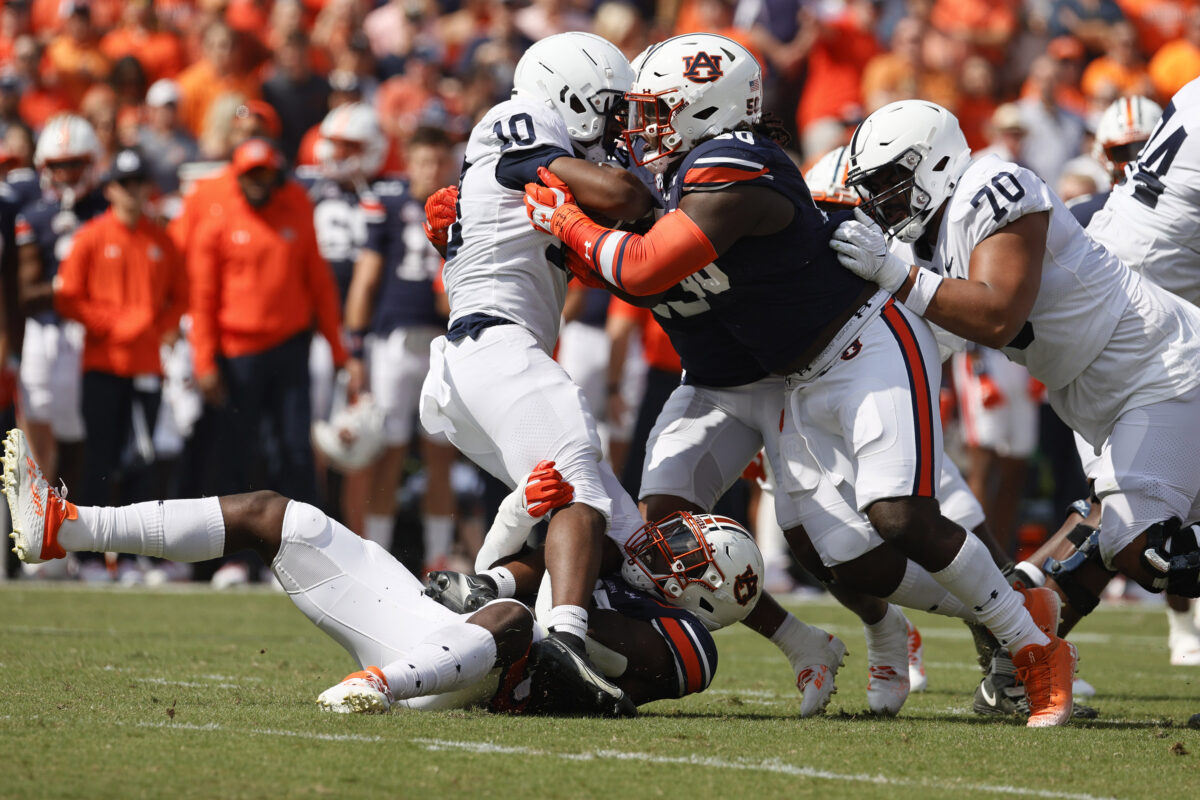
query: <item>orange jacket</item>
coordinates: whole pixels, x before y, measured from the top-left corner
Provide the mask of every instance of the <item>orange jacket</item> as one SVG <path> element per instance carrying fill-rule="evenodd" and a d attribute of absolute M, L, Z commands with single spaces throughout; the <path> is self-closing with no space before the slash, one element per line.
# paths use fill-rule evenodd
<path fill-rule="evenodd" d="M 335 364 L 339 366 L 348 358 L 338 332 L 341 324 L 338 295 L 332 271 L 319 253 L 313 221 L 313 208 L 302 186 L 292 180 L 277 190 L 267 205 L 260 209 L 251 208 L 239 191 L 225 200 L 221 216 L 208 216 L 199 223 L 189 254 L 189 277 L 191 284 L 192 339 L 197 377 L 214 372 L 217 354 L 233 357 L 263 352 L 312 327 L 313 320 L 332 347 Z"/>
<path fill-rule="evenodd" d="M 86 223 L 77 233 L 69 255 L 60 265 L 56 281 L 55 306 L 60 314 L 83 323 L 86 332 L 83 360 L 84 369 L 129 377 L 140 374 L 161 374 L 160 341 L 164 333 L 177 327 L 187 305 L 187 280 L 182 259 L 165 231 L 145 217 L 132 229 L 125 226 L 111 210 Z"/>

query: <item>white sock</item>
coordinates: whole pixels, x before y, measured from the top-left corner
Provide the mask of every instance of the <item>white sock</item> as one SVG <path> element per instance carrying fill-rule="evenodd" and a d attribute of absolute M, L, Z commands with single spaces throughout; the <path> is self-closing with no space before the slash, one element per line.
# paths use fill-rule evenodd
<path fill-rule="evenodd" d="M 549 630 L 576 635 L 581 639 L 586 639 L 587 635 L 588 613 L 583 607 L 572 605 L 558 605 L 551 608 L 547 624 Z"/>
<path fill-rule="evenodd" d="M 1029 644 L 1046 645 L 1050 639 L 1040 631 L 1024 607 L 1022 595 L 1012 588 L 992 560 L 989 551 L 976 537 L 968 533 L 961 549 L 948 567 L 930 574 L 935 580 L 967 606 L 975 615 L 978 622 L 986 626 L 1004 647 L 1014 654 Z"/>
<path fill-rule="evenodd" d="M 830 636 L 827 632 L 803 622 L 788 611 L 785 619 L 770 639 L 787 657 L 795 672 L 822 660 L 824 649 L 830 640 Z"/>
<path fill-rule="evenodd" d="M 482 679 L 495 665 L 496 643 L 492 633 L 477 624 L 462 622 L 437 630 L 415 645 L 407 656 L 383 666 L 382 669 L 394 698 L 398 700 L 447 692 L 473 684 Z"/>
<path fill-rule="evenodd" d="M 68 551 L 112 552 L 160 557 L 175 561 L 194 562 L 215 558 L 223 554 L 225 539 L 225 527 L 218 497 L 145 502 L 121 507 L 100 507 L 78 506 L 78 521 L 62 525 L 57 541 Z"/>
<path fill-rule="evenodd" d="M 454 520 L 452 516 L 438 515 L 424 515 L 423 520 L 423 538 L 425 549 L 424 559 L 426 564 L 432 564 L 440 559 L 444 559 L 450 555 L 453 546 L 454 532 Z"/>
<path fill-rule="evenodd" d="M 887 602 L 905 607 L 942 615 L 961 618 L 971 622 L 977 622 L 974 614 L 922 567 L 909 559 L 905 573 L 900 584 L 892 594 L 884 598 Z"/>
<path fill-rule="evenodd" d="M 365 518 L 365 539 L 380 545 L 385 550 L 390 552 L 393 544 L 395 521 L 391 515 L 367 514 Z"/>
<path fill-rule="evenodd" d="M 516 592 L 516 581 L 511 571 L 504 567 L 499 566 L 484 571 L 478 574 L 482 576 L 485 575 L 491 578 L 495 582 L 497 587 L 498 597 L 503 598 L 511 598 L 515 596 Z"/>

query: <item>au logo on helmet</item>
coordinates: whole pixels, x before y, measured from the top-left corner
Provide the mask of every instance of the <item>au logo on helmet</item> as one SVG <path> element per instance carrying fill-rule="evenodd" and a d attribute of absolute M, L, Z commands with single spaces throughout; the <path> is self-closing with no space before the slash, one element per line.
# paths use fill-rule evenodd
<path fill-rule="evenodd" d="M 696 83 L 706 83 L 716 81 L 724 74 L 721 68 L 722 55 L 711 55 L 705 52 L 700 52 L 693 56 L 684 56 L 685 70 L 682 77 Z"/>
<path fill-rule="evenodd" d="M 758 576 L 753 569 L 752 565 L 747 565 L 746 570 L 735 577 L 734 588 L 734 596 L 739 605 L 746 606 L 758 593 Z"/>

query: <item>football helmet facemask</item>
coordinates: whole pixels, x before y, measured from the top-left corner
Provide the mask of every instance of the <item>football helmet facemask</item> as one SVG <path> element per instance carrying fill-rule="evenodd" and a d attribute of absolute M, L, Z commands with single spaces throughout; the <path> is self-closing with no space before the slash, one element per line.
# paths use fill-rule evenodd
<path fill-rule="evenodd" d="M 1121 97 L 1109 105 L 1103 113 L 1097 125 L 1092 154 L 1107 170 L 1115 183 L 1122 181 L 1127 164 L 1135 160 L 1142 147 L 1151 135 L 1162 116 L 1164 110 L 1154 101 L 1142 96 Z"/>
<path fill-rule="evenodd" d="M 804 176 L 813 200 L 821 209 L 828 211 L 851 208 L 860 205 L 861 198 L 845 184 L 849 168 L 848 147 L 838 147 L 818 159 Z"/>
<path fill-rule="evenodd" d="M 748 530 L 727 517 L 679 511 L 655 523 L 648 523 L 636 532 L 624 546 L 625 560 L 622 565 L 622 575 L 626 583 L 694 613 L 709 630 L 716 630 L 744 619 L 754 608 L 761 593 L 760 581 L 764 571 L 762 556 Z"/>
<path fill-rule="evenodd" d="M 526 50 L 515 68 L 513 96 L 546 103 L 563 119 L 578 155 L 594 163 L 603 163 L 613 152 L 617 133 L 608 129 L 622 107 L 622 98 L 632 83 L 633 71 L 625 57 L 617 47 L 601 37 L 584 32 L 567 32 L 542 39 Z"/>
<path fill-rule="evenodd" d="M 743 123 L 754 125 L 762 119 L 761 67 L 746 47 L 717 34 L 699 33 L 672 37 L 636 57 L 639 69 L 627 98 L 629 102 L 628 124 L 623 134 L 627 146 L 639 165 L 658 175 L 693 148 L 704 137 L 731 131 Z M 634 147 L 634 139 L 642 139 L 645 147 Z"/>
<path fill-rule="evenodd" d="M 906 100 L 889 104 L 874 112 L 857 127 L 849 146 L 850 164 L 846 182 L 863 200 L 862 208 L 883 228 L 886 235 L 912 244 L 923 234 L 931 218 L 950 196 L 970 161 L 970 149 L 954 115 L 940 105 L 920 100 Z"/>

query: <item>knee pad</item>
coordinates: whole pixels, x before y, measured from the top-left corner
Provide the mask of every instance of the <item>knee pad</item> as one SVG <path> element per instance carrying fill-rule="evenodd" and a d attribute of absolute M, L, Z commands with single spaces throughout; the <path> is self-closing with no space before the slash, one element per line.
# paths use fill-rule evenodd
<path fill-rule="evenodd" d="M 1042 568 L 1046 576 L 1055 580 L 1075 610 L 1082 615 L 1092 613 L 1099 601 L 1099 596 L 1082 585 L 1075 572 L 1088 563 L 1095 563 L 1103 566 L 1099 551 L 1099 530 L 1080 522 L 1067 536 L 1067 540 L 1076 547 L 1075 552 L 1063 560 L 1047 558 Z"/>
<path fill-rule="evenodd" d="M 1197 541 L 1197 525 L 1184 527 L 1180 518 L 1172 518 L 1147 528 L 1147 547 L 1140 556 L 1141 565 L 1156 576 L 1149 588 L 1191 598 L 1200 597 L 1200 546 Z"/>

